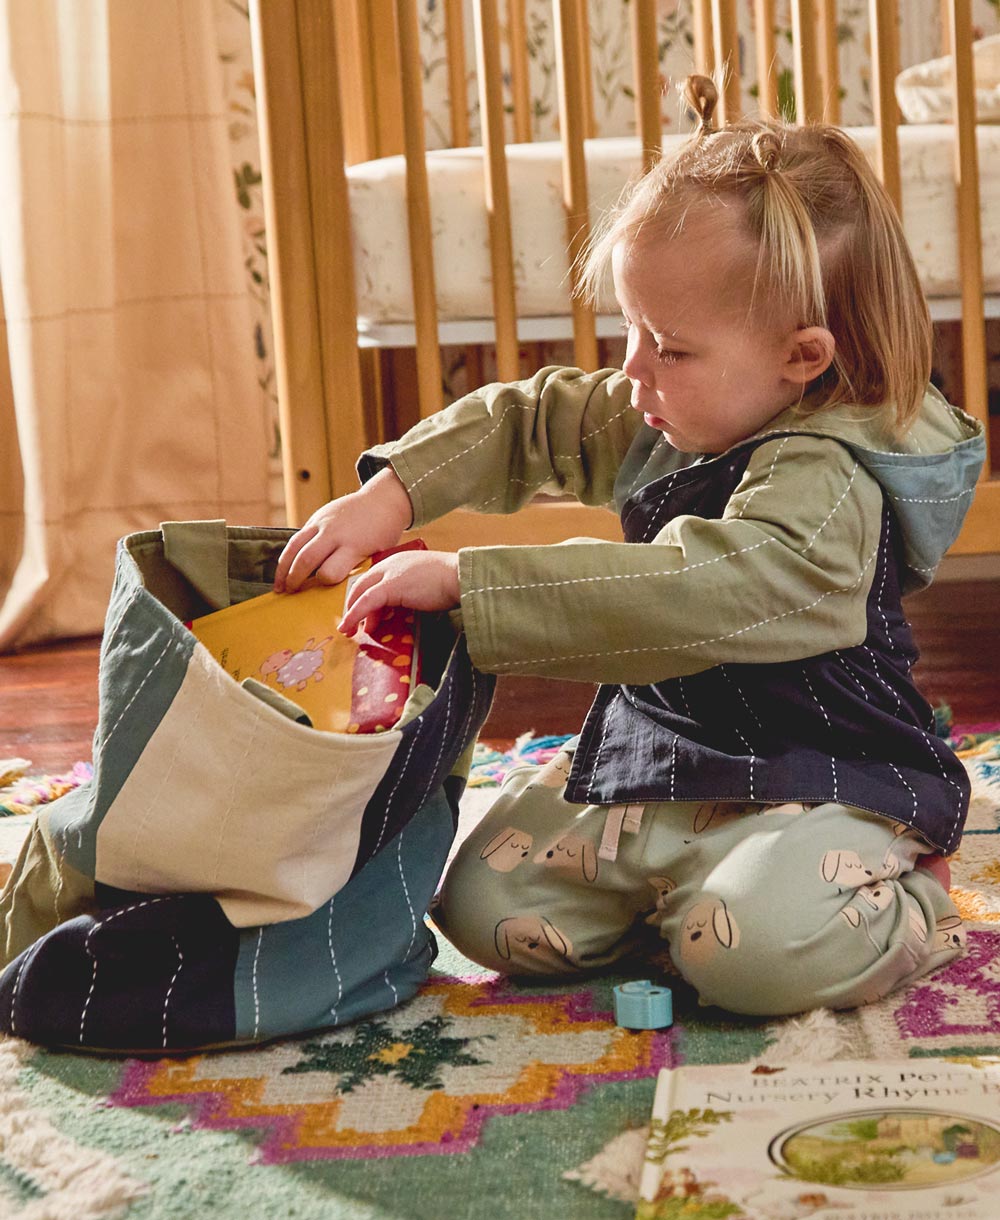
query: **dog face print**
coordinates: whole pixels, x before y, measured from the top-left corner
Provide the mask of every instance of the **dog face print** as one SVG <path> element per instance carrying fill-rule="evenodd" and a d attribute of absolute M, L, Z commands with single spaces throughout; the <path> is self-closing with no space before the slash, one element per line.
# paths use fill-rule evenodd
<path fill-rule="evenodd" d="M 516 966 L 523 966 L 533 973 L 545 967 L 563 972 L 572 967 L 572 943 L 550 921 L 540 915 L 524 915 L 502 919 L 496 926 L 494 939 L 497 952 L 501 959 Z"/>
<path fill-rule="evenodd" d="M 916 940 L 921 944 L 926 944 L 928 937 L 928 929 L 926 920 L 920 907 L 912 901 L 907 904 L 908 908 L 907 916 L 910 929 Z"/>
<path fill-rule="evenodd" d="M 589 883 L 595 882 L 598 874 L 598 861 L 596 848 L 590 840 L 576 834 L 568 833 L 537 853 L 534 858 L 534 863 L 578 877 Z"/>
<path fill-rule="evenodd" d="M 820 863 L 820 874 L 823 880 L 844 889 L 852 889 L 868 884 L 874 880 L 872 871 L 866 868 L 857 852 L 850 850 L 831 850 L 824 853 Z"/>
<path fill-rule="evenodd" d="M 532 784 L 556 789 L 564 787 L 568 779 L 572 763 L 572 755 L 562 750 L 546 764 L 532 781 Z"/>
<path fill-rule="evenodd" d="M 966 933 L 962 919 L 958 916 L 947 916 L 938 920 L 936 924 L 933 948 L 937 951 L 950 950 L 960 950 L 964 948 L 966 943 Z"/>
<path fill-rule="evenodd" d="M 492 838 L 481 850 L 480 857 L 496 872 L 509 872 L 516 868 L 528 855 L 533 844 L 533 836 L 529 833 L 513 827 L 507 827 Z"/>
<path fill-rule="evenodd" d="M 879 872 L 880 878 L 884 880 L 892 880 L 898 878 L 903 869 L 903 862 L 895 853 L 893 849 L 894 845 L 890 845 L 885 852 Z"/>
<path fill-rule="evenodd" d="M 875 882 L 868 885 L 858 887 L 856 894 L 872 911 L 878 912 L 889 908 L 895 902 L 895 892 L 889 884 L 882 882 Z"/>
<path fill-rule="evenodd" d="M 707 964 L 720 952 L 737 948 L 740 937 L 738 925 L 723 900 L 706 900 L 694 904 L 686 913 L 682 922 L 679 952 L 680 960 L 686 964 Z"/>
<path fill-rule="evenodd" d="M 665 910 L 671 893 L 677 888 L 677 882 L 670 878 L 663 876 L 647 877 L 647 883 L 652 886 L 656 893 L 655 910 L 660 911 Z"/>

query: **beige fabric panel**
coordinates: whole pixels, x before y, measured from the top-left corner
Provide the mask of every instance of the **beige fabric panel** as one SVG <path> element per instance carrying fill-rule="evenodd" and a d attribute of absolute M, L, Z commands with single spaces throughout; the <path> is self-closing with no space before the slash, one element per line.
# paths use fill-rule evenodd
<path fill-rule="evenodd" d="M 199 644 L 180 689 L 99 827 L 97 838 L 97 879 L 109 885 L 148 893 L 205 892 L 215 895 L 234 926 L 254 926 L 307 916 L 327 900 L 350 878 L 359 838 L 360 818 L 403 735 L 397 730 L 364 737 L 321 733 L 295 723 L 236 685 Z"/>

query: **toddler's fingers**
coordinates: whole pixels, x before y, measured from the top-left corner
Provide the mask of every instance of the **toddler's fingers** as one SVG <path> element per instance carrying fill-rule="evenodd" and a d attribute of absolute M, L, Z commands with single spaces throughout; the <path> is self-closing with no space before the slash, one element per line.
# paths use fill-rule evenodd
<path fill-rule="evenodd" d="M 284 592 L 287 586 L 289 572 L 295 559 L 301 551 L 316 535 L 317 531 L 316 526 L 307 526 L 303 527 L 292 536 L 286 544 L 280 555 L 274 579 L 274 588 L 276 592 Z"/>
<path fill-rule="evenodd" d="M 376 569 L 372 569 L 360 578 L 353 586 L 345 608 L 345 613 L 337 628 L 344 634 L 353 636 L 361 622 L 370 614 L 380 609 L 388 603 L 389 595 L 385 585 Z"/>
<path fill-rule="evenodd" d="M 348 550 L 344 547 L 340 547 L 319 565 L 316 571 L 316 576 L 321 583 L 331 585 L 337 585 L 346 578 L 357 563 L 363 556 L 355 550 Z"/>
<path fill-rule="evenodd" d="M 296 592 L 312 574 L 318 570 L 323 571 L 322 580 L 326 583 L 338 583 L 352 566 L 350 561 L 344 566 L 344 548 L 330 541 L 318 531 L 297 553 L 285 578 L 285 591 Z"/>

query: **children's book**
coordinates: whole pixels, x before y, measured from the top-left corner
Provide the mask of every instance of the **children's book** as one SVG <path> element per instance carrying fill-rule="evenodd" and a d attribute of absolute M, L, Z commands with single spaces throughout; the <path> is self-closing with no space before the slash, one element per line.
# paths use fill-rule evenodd
<path fill-rule="evenodd" d="M 1000 1058 L 837 1061 L 820 1064 L 690 1066 L 661 1071 L 657 1083 L 649 1139 L 641 1178 L 637 1220 L 939 1220 L 998 1220 L 1000 1216 Z"/>
<path fill-rule="evenodd" d="M 386 731 L 397 723 L 411 688 L 419 681 L 418 621 L 414 611 L 401 607 L 387 608 L 367 620 L 365 628 L 352 639 L 337 631 L 352 582 L 373 564 L 402 550 L 426 549 L 424 542 L 417 540 L 375 555 L 352 571 L 346 580 L 333 587 L 314 583 L 293 594 L 266 593 L 193 620 L 186 625 L 229 674 L 239 683 L 253 678 L 303 709 L 313 728 L 334 732 L 365 733 Z"/>

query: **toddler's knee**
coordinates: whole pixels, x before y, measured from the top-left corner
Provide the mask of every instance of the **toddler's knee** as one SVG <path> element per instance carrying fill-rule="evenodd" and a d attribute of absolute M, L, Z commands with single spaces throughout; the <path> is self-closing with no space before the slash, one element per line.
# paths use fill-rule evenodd
<path fill-rule="evenodd" d="M 575 972 L 577 968 L 572 960 L 572 943 L 547 917 L 537 913 L 510 915 L 497 919 L 480 905 L 474 908 L 450 902 L 446 887 L 432 909 L 432 917 L 451 942 L 465 955 L 479 964 L 504 974 L 549 976 Z"/>
<path fill-rule="evenodd" d="M 829 938 L 823 937 L 795 941 L 782 936 L 779 922 L 771 925 L 757 917 L 741 918 L 724 899 L 704 897 L 685 912 L 671 939 L 671 955 L 679 971 L 698 991 L 701 1002 L 745 1015 L 764 1016 L 788 1015 L 827 1005 L 831 987 L 835 991 L 849 965 L 830 952 Z"/>
<path fill-rule="evenodd" d="M 460 850 L 446 873 L 440 893 L 431 910 L 431 916 L 451 942 L 466 956 L 485 967 L 513 975 L 548 975 L 570 973 L 578 969 L 573 960 L 573 945 L 568 935 L 538 910 L 538 895 L 529 893 L 530 886 L 519 881 L 520 874 L 513 868 L 490 872 L 484 884 L 483 854 L 490 846 L 480 849 L 467 843 Z"/>

